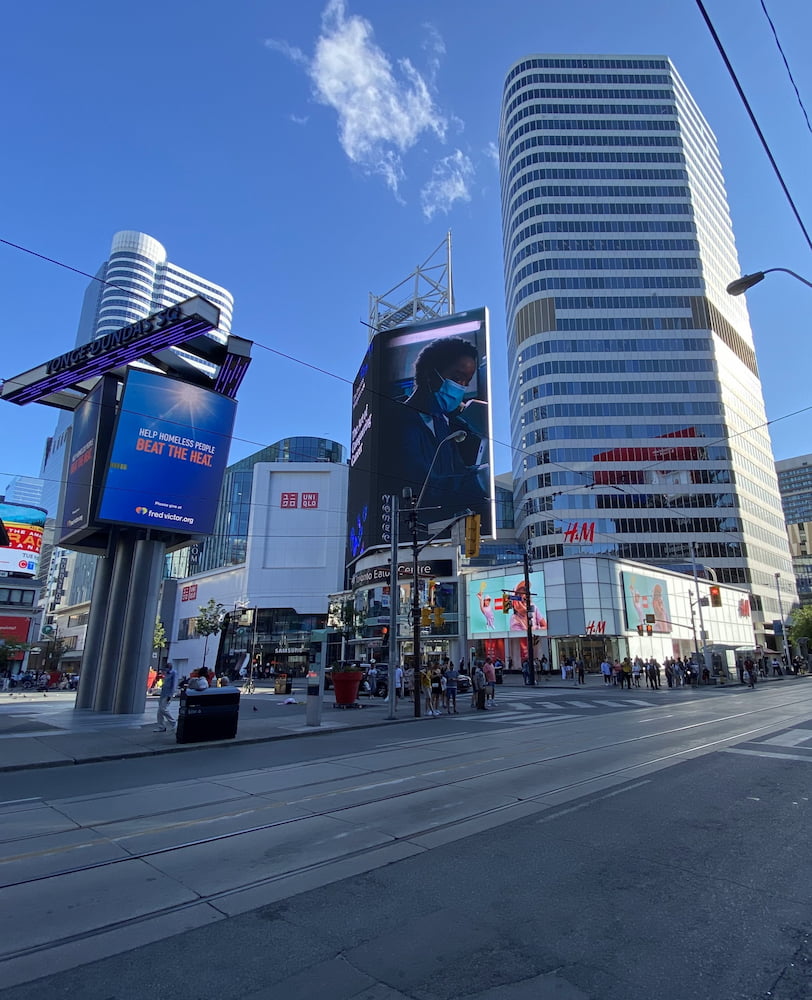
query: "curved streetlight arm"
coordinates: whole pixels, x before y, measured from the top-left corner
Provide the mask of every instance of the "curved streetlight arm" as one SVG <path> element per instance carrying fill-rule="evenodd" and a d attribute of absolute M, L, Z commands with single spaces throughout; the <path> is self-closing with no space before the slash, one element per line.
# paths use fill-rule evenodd
<path fill-rule="evenodd" d="M 782 272 L 790 275 L 809 287 L 812 288 L 812 282 L 811 282 L 790 269 L 782 267 L 774 267 L 742 276 L 729 284 L 726 289 L 727 293 L 734 297 L 742 294 L 758 283 L 763 280 L 766 274 L 774 272 Z"/>
<path fill-rule="evenodd" d="M 414 508 L 419 508 L 430 479 L 437 458 L 444 444 L 450 441 L 460 443 L 465 440 L 467 436 L 467 432 L 463 430 L 458 430 L 448 435 L 439 442 L 436 449 Z"/>

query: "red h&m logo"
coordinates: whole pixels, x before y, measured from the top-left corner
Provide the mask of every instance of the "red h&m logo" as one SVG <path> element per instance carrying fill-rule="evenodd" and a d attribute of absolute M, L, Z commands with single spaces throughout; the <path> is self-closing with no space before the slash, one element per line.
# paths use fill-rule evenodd
<path fill-rule="evenodd" d="M 197 599 L 198 588 L 197 584 L 183 586 L 181 601 L 184 602 Z"/>
<path fill-rule="evenodd" d="M 316 492 L 303 492 L 301 506 L 304 509 L 317 509 L 318 507 L 319 494 Z"/>
<path fill-rule="evenodd" d="M 596 634 L 605 634 L 606 626 L 606 620 L 594 621 L 594 620 L 585 625 L 585 633 L 589 635 Z"/>
<path fill-rule="evenodd" d="M 577 522 L 571 522 L 564 533 L 564 541 L 570 543 L 585 542 L 594 543 L 595 522 L 584 522 L 580 524 Z"/>
<path fill-rule="evenodd" d="M 283 492 L 281 495 L 280 507 L 289 509 L 298 507 L 298 492 Z"/>

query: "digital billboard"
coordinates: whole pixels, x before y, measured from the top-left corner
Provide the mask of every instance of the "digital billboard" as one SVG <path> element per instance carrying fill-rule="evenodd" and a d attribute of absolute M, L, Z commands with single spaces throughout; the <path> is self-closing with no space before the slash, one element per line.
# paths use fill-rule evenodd
<path fill-rule="evenodd" d="M 670 633 L 672 629 L 672 622 L 670 614 L 667 581 L 662 578 L 653 577 L 634 572 L 622 572 L 627 626 L 629 630 L 637 630 L 638 625 L 645 627 L 650 624 L 654 633 Z"/>
<path fill-rule="evenodd" d="M 144 526 L 173 533 L 206 534 L 212 531 L 228 453 L 236 406 L 235 401 L 210 390 L 150 372 L 134 369 L 129 372 L 121 402 L 99 508 L 99 520 Z"/>
<path fill-rule="evenodd" d="M 409 505 L 401 499 L 404 488 L 410 487 L 416 497 L 423 491 L 420 514 L 421 536 L 426 536 L 425 524 L 449 519 L 468 510 L 480 514 L 482 536 L 492 535 L 494 498 L 490 394 L 488 309 L 480 308 L 423 323 L 399 327 L 374 335 L 353 386 L 348 522 L 348 559 L 355 559 L 370 547 L 391 541 L 392 496 L 397 494 L 402 509 Z"/>
<path fill-rule="evenodd" d="M 17 574 L 35 576 L 37 572 L 47 511 L 41 508 L 29 505 L 0 502 L 0 518 L 5 526 L 9 541 L 9 546 L 0 547 L 0 571 Z"/>
<path fill-rule="evenodd" d="M 468 638 L 475 639 L 507 638 L 514 636 L 526 638 L 527 622 L 525 581 L 523 572 L 509 574 L 480 580 L 468 578 Z M 530 573 L 531 609 L 531 620 L 535 634 L 547 635 L 546 603 L 544 589 L 544 574 L 541 570 Z"/>
<path fill-rule="evenodd" d="M 69 456 L 61 518 L 61 533 L 58 544 L 66 544 L 82 538 L 94 520 L 96 495 L 106 459 L 115 416 L 116 398 L 116 379 L 104 375 L 93 390 L 74 411 Z"/>

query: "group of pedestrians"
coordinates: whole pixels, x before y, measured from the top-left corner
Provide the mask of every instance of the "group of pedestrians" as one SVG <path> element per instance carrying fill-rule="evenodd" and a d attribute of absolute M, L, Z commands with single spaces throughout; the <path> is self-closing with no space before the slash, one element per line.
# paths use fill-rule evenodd
<path fill-rule="evenodd" d="M 421 694 L 424 702 L 424 711 L 427 716 L 437 717 L 443 714 L 458 714 L 457 699 L 461 670 L 447 657 L 441 665 L 429 670 L 420 671 Z"/>
<path fill-rule="evenodd" d="M 661 666 L 654 657 L 644 659 L 640 657 L 631 658 L 627 656 L 621 660 L 617 659 L 613 660 L 604 659 L 600 666 L 605 686 L 624 687 L 629 690 L 641 687 L 641 678 L 645 680 L 645 686 L 655 689 L 659 689 L 661 685 Z"/>

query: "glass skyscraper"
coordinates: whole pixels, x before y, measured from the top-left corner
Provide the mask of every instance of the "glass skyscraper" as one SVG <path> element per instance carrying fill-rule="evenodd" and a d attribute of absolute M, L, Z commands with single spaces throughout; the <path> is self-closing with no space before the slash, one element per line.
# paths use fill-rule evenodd
<path fill-rule="evenodd" d="M 775 573 L 781 571 L 785 608 L 796 598 L 753 340 L 744 299 L 727 296 L 725 286 L 740 273 L 715 137 L 670 60 L 660 56 L 538 56 L 522 58 L 508 71 L 503 95 L 499 140 L 516 527 L 531 542 L 534 558 L 598 552 L 663 565 L 690 567 L 693 542 L 697 564 L 712 570 L 718 581 L 750 588 L 757 623 L 779 617 Z"/>

